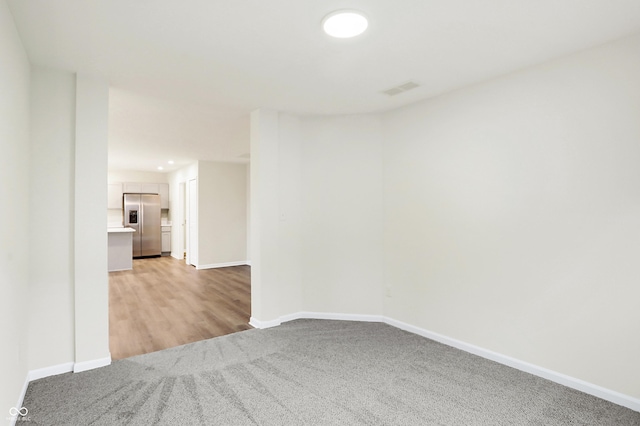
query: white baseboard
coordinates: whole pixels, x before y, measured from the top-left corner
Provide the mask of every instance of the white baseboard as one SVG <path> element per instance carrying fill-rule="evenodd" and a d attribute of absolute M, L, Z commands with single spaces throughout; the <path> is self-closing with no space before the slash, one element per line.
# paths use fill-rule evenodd
<path fill-rule="evenodd" d="M 298 313 L 282 316 L 274 320 L 264 321 L 259 320 L 253 317 L 250 318 L 249 324 L 255 328 L 264 329 L 278 326 L 283 323 L 299 319 L 314 319 L 337 320 L 350 321 L 373 322 L 384 322 L 382 316 L 372 315 L 347 314 L 331 313 L 309 312 L 298 312 Z"/>
<path fill-rule="evenodd" d="M 77 373 L 89 370 L 106 366 L 111 364 L 111 356 L 100 359 L 80 362 L 75 363 L 73 369 L 73 373 Z"/>
<path fill-rule="evenodd" d="M 107 272 L 113 272 L 126 271 L 133 270 L 133 268 L 125 268 L 123 269 L 111 269 Z"/>
<path fill-rule="evenodd" d="M 29 382 L 32 381 L 47 377 L 61 374 L 71 372 L 74 370 L 74 362 L 68 362 L 61 364 L 57 365 L 38 369 L 34 370 L 29 370 L 27 378 Z"/>
<path fill-rule="evenodd" d="M 384 322 L 384 317 L 377 315 L 351 314 L 330 313 L 312 312 L 299 312 L 299 313 L 283 316 L 279 318 L 280 322 L 282 323 L 298 319 L 319 319 L 334 320 L 349 321 L 372 322 Z"/>
<path fill-rule="evenodd" d="M 253 317 L 251 317 L 249 323 L 252 327 L 259 329 L 265 329 L 273 327 L 278 326 L 283 322 L 279 319 L 268 321 L 260 321 Z"/>
<path fill-rule="evenodd" d="M 197 270 L 206 269 L 221 268 L 226 267 L 247 265 L 249 261 L 243 260 L 245 261 L 240 261 L 228 262 L 212 264 L 198 265 L 196 267 Z"/>
<path fill-rule="evenodd" d="M 622 406 L 640 412 L 640 399 L 635 398 L 588 382 L 492 351 L 418 327 L 385 316 L 308 312 L 299 312 L 283 316 L 275 320 L 267 321 L 261 321 L 252 317 L 250 324 L 257 328 L 267 328 L 277 326 L 282 323 L 298 319 L 321 319 L 370 322 L 382 322 L 389 325 L 456 348 L 464 351 L 534 375 Z"/>

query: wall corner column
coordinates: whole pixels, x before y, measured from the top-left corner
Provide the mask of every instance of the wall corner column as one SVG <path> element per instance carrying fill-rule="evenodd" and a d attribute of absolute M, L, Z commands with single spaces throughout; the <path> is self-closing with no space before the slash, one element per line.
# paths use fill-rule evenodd
<path fill-rule="evenodd" d="M 259 109 L 251 113 L 251 126 L 250 147 L 251 153 L 250 182 L 250 213 L 251 287 L 251 304 L 252 308 L 251 319 L 253 325 L 276 319 L 278 315 L 277 308 L 268 302 L 276 292 L 275 286 L 278 278 L 278 171 L 279 115 L 277 111 L 265 109 Z"/>
<path fill-rule="evenodd" d="M 108 123 L 109 86 L 106 80 L 89 74 L 78 73 L 76 81 L 76 107 L 74 216 L 74 285 L 75 307 L 75 372 L 81 371 L 110 364 L 109 334 L 106 211 L 107 195 Z"/>

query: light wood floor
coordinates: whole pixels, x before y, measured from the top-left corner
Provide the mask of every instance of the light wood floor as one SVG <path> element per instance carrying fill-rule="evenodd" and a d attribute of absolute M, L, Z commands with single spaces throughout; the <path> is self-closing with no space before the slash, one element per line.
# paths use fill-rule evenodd
<path fill-rule="evenodd" d="M 109 272 L 110 348 L 112 359 L 120 359 L 253 328 L 247 324 L 250 318 L 250 266 L 244 266 L 199 270 L 171 257 L 134 259 L 133 271 Z"/>

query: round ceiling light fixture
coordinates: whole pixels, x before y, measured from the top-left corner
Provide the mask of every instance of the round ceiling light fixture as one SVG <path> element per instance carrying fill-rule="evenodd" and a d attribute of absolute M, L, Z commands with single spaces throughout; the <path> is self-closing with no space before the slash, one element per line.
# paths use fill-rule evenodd
<path fill-rule="evenodd" d="M 325 16 L 322 22 L 323 30 L 330 36 L 338 38 L 349 38 L 357 36 L 363 33 L 368 28 L 368 21 L 362 12 L 351 10 L 337 10 Z"/>

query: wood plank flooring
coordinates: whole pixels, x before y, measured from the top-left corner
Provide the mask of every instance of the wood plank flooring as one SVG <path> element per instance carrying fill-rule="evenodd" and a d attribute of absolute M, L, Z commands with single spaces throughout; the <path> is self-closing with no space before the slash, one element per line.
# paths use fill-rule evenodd
<path fill-rule="evenodd" d="M 250 309 L 250 266 L 241 266 L 203 270 L 197 270 L 180 260 L 169 257 L 133 259 L 133 271 L 109 272 L 109 302 L 110 348 L 112 359 L 120 359 L 249 329 Z"/>

